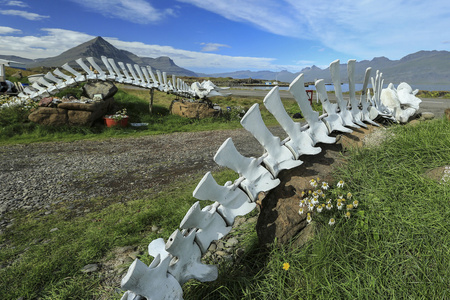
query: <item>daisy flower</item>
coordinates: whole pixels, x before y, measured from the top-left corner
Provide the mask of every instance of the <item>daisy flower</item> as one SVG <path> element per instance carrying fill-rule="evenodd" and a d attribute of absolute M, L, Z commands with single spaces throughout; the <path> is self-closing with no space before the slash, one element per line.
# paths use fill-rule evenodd
<path fill-rule="evenodd" d="M 345 217 L 349 219 L 351 215 L 349 211 L 347 211 L 345 215 Z"/>
<path fill-rule="evenodd" d="M 302 200 L 300 200 L 299 206 L 301 207 L 306 206 L 306 202 L 303 198 Z"/>
<path fill-rule="evenodd" d="M 319 206 L 318 205 L 316 209 L 318 213 L 321 213 L 323 209 L 323 207 L 324 206 L 320 205 Z"/>
<path fill-rule="evenodd" d="M 328 210 L 331 210 L 333 207 L 334 206 L 330 203 L 329 202 L 326 206 L 327 211 Z"/>
<path fill-rule="evenodd" d="M 344 181 L 340 180 L 337 184 L 337 188 L 338 187 L 342 188 L 344 185 Z"/>
<path fill-rule="evenodd" d="M 305 212 L 303 207 L 300 207 L 299 212 L 298 210 L 299 215 L 301 215 Z"/>
<path fill-rule="evenodd" d="M 319 197 L 319 193 L 317 193 L 316 191 L 312 193 L 312 196 L 315 198 L 313 199 L 317 199 Z"/>
<path fill-rule="evenodd" d="M 331 226 L 335 224 L 335 219 L 334 218 L 330 218 L 329 222 L 327 223 Z"/>
<path fill-rule="evenodd" d="M 349 191 L 347 194 L 347 199 L 351 199 L 352 197 L 352 195 Z"/>
<path fill-rule="evenodd" d="M 352 204 L 348 204 L 346 207 L 347 211 L 353 209 L 353 205 Z"/>
<path fill-rule="evenodd" d="M 309 223 L 313 220 L 312 219 L 311 214 L 309 213 L 307 213 L 307 220 L 306 218 L 308 224 Z"/>
<path fill-rule="evenodd" d="M 311 179 L 310 182 L 311 186 L 315 188 L 316 186 L 317 188 L 317 183 L 315 179 Z"/>
<path fill-rule="evenodd" d="M 314 207 L 315 207 L 314 203 L 311 202 L 308 207 L 309 211 L 313 211 Z"/>
<path fill-rule="evenodd" d="M 329 186 L 327 182 L 322 182 L 322 189 L 326 190 L 330 187 Z"/>
<path fill-rule="evenodd" d="M 357 200 L 354 200 L 353 203 L 353 207 L 356 208 L 357 208 L 357 207 L 359 203 Z"/>

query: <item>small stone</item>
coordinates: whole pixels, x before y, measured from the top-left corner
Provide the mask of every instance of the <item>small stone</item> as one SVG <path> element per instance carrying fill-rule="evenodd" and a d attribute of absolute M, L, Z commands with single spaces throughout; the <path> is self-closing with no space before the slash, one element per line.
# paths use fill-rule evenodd
<path fill-rule="evenodd" d="M 131 253 L 130 252 L 129 257 L 132 258 L 134 261 L 138 256 L 138 255 L 142 254 L 138 251 L 136 251 Z"/>
<path fill-rule="evenodd" d="M 228 247 L 232 247 L 238 244 L 240 242 L 234 237 L 231 238 L 226 241 L 226 246 Z"/>
<path fill-rule="evenodd" d="M 50 230 L 50 232 L 54 232 L 60 230 L 57 228 L 53 228 Z"/>
<path fill-rule="evenodd" d="M 151 231 L 153 232 L 157 232 L 159 229 L 159 227 L 154 225 L 151 227 Z"/>
<path fill-rule="evenodd" d="M 215 251 L 217 249 L 217 245 L 215 243 L 211 243 L 208 249 L 208 251 Z"/>
<path fill-rule="evenodd" d="M 46 210 L 45 215 L 48 215 L 52 213 L 52 211 L 47 211 Z"/>
<path fill-rule="evenodd" d="M 435 118 L 435 115 L 433 113 L 429 112 L 422 112 L 421 115 L 421 119 L 424 120 L 430 120 Z"/>
<path fill-rule="evenodd" d="M 117 253 L 119 253 L 119 254 L 134 250 L 134 247 L 130 246 L 126 246 L 122 247 L 116 249 Z"/>
<path fill-rule="evenodd" d="M 81 272 L 86 273 L 90 273 L 95 272 L 99 269 L 99 265 L 97 264 L 89 264 L 85 266 L 81 269 Z"/>

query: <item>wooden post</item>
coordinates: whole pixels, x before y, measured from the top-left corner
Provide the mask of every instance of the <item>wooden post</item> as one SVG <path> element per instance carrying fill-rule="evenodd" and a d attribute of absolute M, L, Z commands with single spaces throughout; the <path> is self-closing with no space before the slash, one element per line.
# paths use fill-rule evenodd
<path fill-rule="evenodd" d="M 150 114 L 152 114 L 153 102 L 154 92 L 154 88 L 151 88 L 150 91 L 150 97 L 149 110 Z"/>

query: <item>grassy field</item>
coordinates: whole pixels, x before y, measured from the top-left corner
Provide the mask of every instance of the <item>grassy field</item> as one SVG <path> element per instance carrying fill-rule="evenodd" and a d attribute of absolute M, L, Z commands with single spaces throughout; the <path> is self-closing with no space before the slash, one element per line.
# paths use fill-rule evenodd
<path fill-rule="evenodd" d="M 75 127 L 63 126 L 57 127 L 43 126 L 27 121 L 30 110 L 22 107 L 15 107 L 0 110 L 0 145 L 23 143 L 59 141 L 70 141 L 86 139 L 101 139 L 115 137 L 124 137 L 161 134 L 176 132 L 201 131 L 242 128 L 239 122 L 239 114 L 247 110 L 255 103 L 259 103 L 262 116 L 267 126 L 275 126 L 279 124 L 267 110 L 262 103 L 263 99 L 255 97 L 215 97 L 210 100 L 220 105 L 224 111 L 218 118 L 190 119 L 170 114 L 169 108 L 176 95 L 155 91 L 152 115 L 149 111 L 149 103 L 150 95 L 148 90 L 129 89 L 120 86 L 119 92 L 114 96 L 116 104 L 113 113 L 123 108 L 127 109 L 130 123 L 148 123 L 147 127 L 107 128 L 100 120 L 91 127 Z M 301 111 L 295 101 L 291 100 L 282 100 L 289 114 L 293 114 Z M 78 96 L 82 93 L 80 88 L 71 88 L 56 96 L 61 96 L 65 94 L 73 94 Z M 321 105 L 314 104 L 314 110 L 322 111 Z M 226 110 L 228 106 L 232 108 L 230 112 Z"/>
<path fill-rule="evenodd" d="M 300 249 L 287 246 L 264 249 L 259 247 L 254 229 L 248 228 L 241 246 L 246 250 L 240 263 L 220 265 L 219 279 L 211 283 L 188 282 L 184 288 L 184 299 L 385 299 L 448 299 L 450 282 L 450 234 L 449 230 L 450 206 L 450 185 L 436 182 L 424 176 L 426 170 L 450 164 L 450 123 L 442 119 L 413 126 L 397 126 L 390 129 L 394 136 L 376 148 L 355 150 L 348 154 L 348 164 L 336 172 L 335 177 L 344 180 L 360 203 L 359 212 L 349 219 L 339 219 L 333 227 L 317 219 L 317 233 L 312 241 Z M 99 298 L 120 299 L 121 294 L 114 292 L 114 287 L 104 287 L 101 276 L 84 274 L 79 271 L 84 265 L 107 258 L 113 249 L 120 246 L 133 245 L 144 251 L 151 240 L 159 237 L 168 238 L 195 200 L 191 194 L 202 175 L 189 182 L 175 182 L 163 193 L 150 197 L 150 191 L 144 191 L 135 199 L 105 205 L 110 199 L 95 199 L 85 205 L 92 210 L 83 217 L 73 216 L 65 205 L 52 208 L 55 212 L 48 216 L 40 212 L 14 212 L 15 224 L 0 236 L 0 265 L 0 289 L 5 299 L 35 299 L 86 299 Z M 220 184 L 237 176 L 229 170 L 213 175 Z M 150 231 L 153 224 L 164 229 L 159 234 Z M 141 255 L 140 259 L 148 264 L 152 259 L 147 255 Z M 289 270 L 282 269 L 285 262 L 290 264 Z"/>
<path fill-rule="evenodd" d="M 437 183 L 423 175 L 427 170 L 450 164 L 450 122 L 440 119 L 412 126 L 393 126 L 389 130 L 394 136 L 376 148 L 353 150 L 347 154 L 347 164 L 335 172 L 334 177 L 344 180 L 360 204 L 358 212 L 349 219 L 339 219 L 333 227 L 327 226 L 327 220 L 315 219 L 317 231 L 314 239 L 300 249 L 288 245 L 267 249 L 259 247 L 255 229 L 247 228 L 240 246 L 246 250 L 239 263 L 219 265 L 219 278 L 211 283 L 188 282 L 184 287 L 184 299 L 446 299 L 450 299 L 450 183 Z M 195 200 L 191 193 L 203 175 L 198 173 L 191 181 L 174 182 L 155 197 L 151 190 L 143 191 L 132 199 L 111 199 L 99 198 L 88 201 L 79 199 L 89 211 L 83 216 L 74 215 L 69 206 L 61 203 L 51 207 L 53 213 L 18 211 L 10 214 L 15 224 L 0 234 L 0 293 L 3 299 L 120 299 L 122 293 L 115 291 L 116 286 L 108 286 L 104 277 L 97 273 L 85 274 L 80 271 L 86 264 L 112 259 L 112 250 L 124 246 L 132 245 L 145 252 L 149 242 L 158 237 L 168 239 Z M 118 108 L 126 107 L 130 113 L 130 122 L 149 122 L 148 129 L 119 128 L 107 129 L 101 123 L 91 128 L 49 128 L 26 122 L 27 110 L 0 111 L 0 144 L 6 144 L 135 136 L 179 131 L 212 130 L 241 127 L 235 114 L 215 119 L 191 120 L 169 115 L 168 109 L 174 96 L 159 92 L 155 94 L 154 115 L 148 114 L 148 92 L 121 88 L 116 97 Z M 262 99 L 225 97 L 212 100 L 222 106 L 239 106 L 246 110 L 254 103 L 262 103 Z M 219 185 L 237 177 L 231 170 L 213 174 Z M 276 120 L 260 105 L 263 117 L 267 125 L 277 125 Z M 283 102 L 289 113 L 297 112 L 294 100 Z M 152 259 L 146 254 L 137 257 L 148 264 Z M 159 233 L 151 232 L 154 224 L 162 229 Z M 284 262 L 291 264 L 288 270 L 283 269 Z"/>

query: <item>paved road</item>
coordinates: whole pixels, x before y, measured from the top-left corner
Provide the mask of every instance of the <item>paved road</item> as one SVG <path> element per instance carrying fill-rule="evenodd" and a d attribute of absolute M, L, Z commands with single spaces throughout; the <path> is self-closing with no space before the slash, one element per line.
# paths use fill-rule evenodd
<path fill-rule="evenodd" d="M 423 101 L 420 106 L 419 112 L 430 112 L 434 113 L 436 117 L 441 117 L 444 113 L 445 109 L 450 108 L 450 99 L 434 98 L 419 98 Z M 248 97 L 259 97 L 264 98 L 270 90 L 248 89 L 231 89 L 227 91 L 237 96 Z M 293 99 L 293 97 L 288 91 L 284 90 L 280 90 L 280 94 L 281 98 L 289 99 Z M 328 96 L 331 102 L 336 101 L 336 96 L 335 98 L 334 92 L 329 92 Z M 344 95 L 344 99 L 348 100 L 348 96 Z M 316 99 L 316 94 L 314 94 L 314 99 Z"/>

